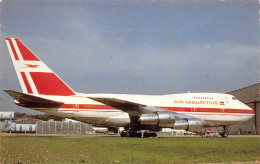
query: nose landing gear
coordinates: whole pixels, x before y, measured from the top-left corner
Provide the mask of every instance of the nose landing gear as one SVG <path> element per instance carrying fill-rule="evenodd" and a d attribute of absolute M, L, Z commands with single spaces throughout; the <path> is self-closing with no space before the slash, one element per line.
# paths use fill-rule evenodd
<path fill-rule="evenodd" d="M 226 138 L 228 137 L 228 131 L 227 126 L 223 126 L 223 132 L 221 133 L 221 137 Z"/>

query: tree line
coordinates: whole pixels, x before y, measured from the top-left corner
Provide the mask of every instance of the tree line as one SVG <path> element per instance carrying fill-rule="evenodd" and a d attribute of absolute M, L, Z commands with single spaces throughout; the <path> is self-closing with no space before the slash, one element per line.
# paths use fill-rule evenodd
<path fill-rule="evenodd" d="M 47 120 L 52 119 L 56 121 L 62 121 L 64 118 L 48 114 L 42 114 L 34 115 L 23 113 L 15 112 L 14 115 L 14 119 L 19 119 L 30 118 L 37 119 L 45 121 L 49 121 Z"/>

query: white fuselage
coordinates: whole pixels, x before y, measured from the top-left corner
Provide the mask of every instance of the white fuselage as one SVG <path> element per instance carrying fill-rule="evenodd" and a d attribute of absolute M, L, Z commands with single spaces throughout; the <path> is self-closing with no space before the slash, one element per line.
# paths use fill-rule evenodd
<path fill-rule="evenodd" d="M 118 94 L 81 94 L 79 93 L 72 96 L 51 96 L 39 95 L 39 97 L 45 98 L 57 101 L 64 102 L 64 104 L 58 107 L 46 106 L 48 107 L 33 108 L 33 109 L 63 117 L 72 118 L 84 122 L 99 126 L 118 127 L 122 127 L 129 126 L 130 120 L 128 113 L 121 111 L 123 110 L 116 109 L 90 99 L 86 97 L 95 97 L 114 98 L 161 108 L 178 113 L 195 117 L 203 120 L 205 126 L 212 126 L 229 125 L 249 120 L 254 116 L 254 111 L 243 103 L 235 99 L 232 95 L 213 93 L 189 93 L 181 94 L 159 95 L 140 95 Z M 23 104 L 17 104 L 25 107 Z"/>
<path fill-rule="evenodd" d="M 128 130 L 120 135 L 125 136 L 140 136 L 139 130 L 159 130 L 164 127 L 168 127 L 181 129 L 182 128 L 199 132 L 203 126 L 223 126 L 225 132 L 226 126 L 248 120 L 254 116 L 254 111 L 241 102 L 235 99 L 232 95 L 213 93 L 191 93 L 181 94 L 159 95 L 140 95 L 118 94 L 87 94 L 77 93 L 65 83 L 29 49 L 17 38 L 5 38 L 8 49 L 20 84 L 23 92 L 22 93 L 10 90 L 5 90 L 5 92 L 15 99 L 15 104 L 47 113 L 88 123 L 96 126 L 113 127 L 124 127 Z M 157 136 L 151 133 L 143 136 Z M 224 131 L 225 136 L 228 136 Z"/>

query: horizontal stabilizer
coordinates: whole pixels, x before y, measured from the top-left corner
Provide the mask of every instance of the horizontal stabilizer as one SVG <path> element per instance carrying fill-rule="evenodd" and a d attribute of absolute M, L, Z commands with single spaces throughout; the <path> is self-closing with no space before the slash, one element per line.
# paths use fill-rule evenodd
<path fill-rule="evenodd" d="M 64 102 L 55 101 L 47 99 L 32 95 L 27 94 L 14 91 L 10 90 L 4 90 L 4 91 L 20 103 L 22 104 L 33 105 L 62 105 L 63 103 Z"/>

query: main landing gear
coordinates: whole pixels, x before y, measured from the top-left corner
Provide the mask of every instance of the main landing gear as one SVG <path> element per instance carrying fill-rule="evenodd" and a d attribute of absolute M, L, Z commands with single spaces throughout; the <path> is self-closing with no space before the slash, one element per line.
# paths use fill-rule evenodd
<path fill-rule="evenodd" d="M 121 137 L 142 137 L 142 133 L 140 132 L 129 130 L 125 130 L 121 132 Z"/>
<path fill-rule="evenodd" d="M 157 135 L 158 134 L 147 131 L 142 134 L 140 131 L 127 130 L 123 130 L 125 131 L 122 131 L 120 136 L 123 137 L 142 137 L 142 136 L 146 138 L 151 137 L 157 137 Z"/>
<path fill-rule="evenodd" d="M 223 126 L 223 132 L 221 133 L 221 137 L 226 138 L 228 137 L 228 131 L 227 126 Z"/>
<path fill-rule="evenodd" d="M 144 132 L 143 137 L 147 138 L 150 137 L 157 137 L 157 133 L 148 132 Z"/>

